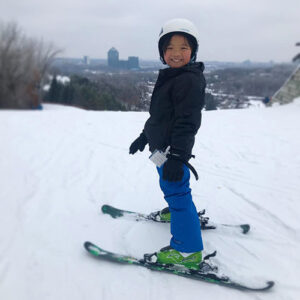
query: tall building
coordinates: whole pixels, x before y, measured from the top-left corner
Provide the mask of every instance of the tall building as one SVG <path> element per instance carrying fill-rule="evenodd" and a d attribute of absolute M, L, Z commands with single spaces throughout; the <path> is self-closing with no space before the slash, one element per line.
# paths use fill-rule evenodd
<path fill-rule="evenodd" d="M 83 62 L 85 65 L 89 65 L 90 64 L 90 60 L 89 56 L 84 56 L 83 58 Z"/>
<path fill-rule="evenodd" d="M 108 52 L 108 66 L 116 68 L 120 67 L 119 66 L 119 53 L 113 46 Z"/>
<path fill-rule="evenodd" d="M 113 68 L 124 69 L 134 70 L 135 69 L 139 69 L 139 58 L 137 57 L 132 56 L 128 57 L 128 60 L 119 60 L 119 53 L 117 49 L 113 47 L 108 51 L 108 66 Z"/>
<path fill-rule="evenodd" d="M 137 57 L 132 56 L 128 57 L 128 69 L 139 69 L 139 58 Z"/>

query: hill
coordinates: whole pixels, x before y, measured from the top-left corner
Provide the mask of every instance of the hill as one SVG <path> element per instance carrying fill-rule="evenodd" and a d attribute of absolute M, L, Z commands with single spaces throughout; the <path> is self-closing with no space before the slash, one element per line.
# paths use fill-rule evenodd
<path fill-rule="evenodd" d="M 276 284 L 272 291 L 264 294 L 242 292 L 130 266 L 120 266 L 94 260 L 83 250 L 83 242 L 89 240 L 99 244 L 104 248 L 112 251 L 139 256 L 146 252 L 153 252 L 168 244 L 170 237 L 168 225 L 131 222 L 124 220 L 114 220 L 100 212 L 101 205 L 105 203 L 142 212 L 150 212 L 166 206 L 158 185 L 158 176 L 154 167 L 149 160 L 147 151 L 132 156 L 128 156 L 128 148 L 132 140 L 139 134 L 149 114 L 141 112 L 96 112 L 57 106 L 45 105 L 44 111 L 0 111 L 0 186 L 0 299 L 10 300 L 83 299 L 198 299 L 296 299 L 300 298 L 300 260 L 299 183 L 300 179 L 299 132 L 300 98 L 291 104 L 268 108 L 241 110 L 203 111 L 203 125 L 199 131 L 194 149 L 196 159 L 191 162 L 199 173 L 200 180 L 191 179 L 194 200 L 198 209 L 205 208 L 212 221 L 223 223 L 250 223 L 252 227 L 247 236 L 230 229 L 203 232 L 205 252 L 219 251 L 215 261 L 223 272 L 238 280 L 274 280 Z"/>

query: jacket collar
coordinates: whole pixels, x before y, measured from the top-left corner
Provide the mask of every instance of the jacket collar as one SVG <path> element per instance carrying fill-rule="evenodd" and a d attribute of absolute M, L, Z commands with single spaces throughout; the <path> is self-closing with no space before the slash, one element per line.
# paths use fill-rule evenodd
<path fill-rule="evenodd" d="M 203 72 L 205 67 L 204 66 L 203 62 L 197 62 L 195 63 L 190 63 L 180 68 L 173 68 L 167 67 L 169 68 L 161 69 L 159 72 L 159 79 L 166 79 L 180 75 L 182 73 L 187 72 L 191 72 L 196 73 Z"/>

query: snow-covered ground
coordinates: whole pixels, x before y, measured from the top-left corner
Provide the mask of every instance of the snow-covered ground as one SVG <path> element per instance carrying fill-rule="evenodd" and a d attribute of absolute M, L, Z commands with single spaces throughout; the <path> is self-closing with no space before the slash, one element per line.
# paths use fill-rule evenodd
<path fill-rule="evenodd" d="M 83 241 L 90 240 L 111 251 L 139 256 L 146 252 L 153 252 L 168 244 L 170 236 L 168 224 L 142 223 L 119 219 L 115 220 L 100 212 L 101 205 L 106 203 L 127 209 L 150 212 L 166 206 L 158 185 L 158 177 L 154 166 L 148 159 L 147 151 L 129 157 L 128 148 L 133 139 L 139 134 L 147 117 L 148 113 L 118 112 L 95 112 L 57 106 L 46 105 L 44 111 L 0 111 L 0 281 L 0 299 L 6 300 L 125 299 L 273 299 L 300 299 L 300 223 L 299 219 L 300 211 L 300 98 L 294 103 L 284 106 L 246 110 L 223 110 L 203 112 L 203 124 L 199 131 L 194 149 L 196 159 L 192 161 L 200 176 L 199 182 L 191 179 L 194 200 L 198 209 L 206 208 L 207 214 L 215 222 L 236 224 L 249 222 L 252 227 L 248 235 L 243 235 L 234 230 L 203 231 L 206 254 L 218 250 L 214 263 L 220 264 L 220 270 L 237 280 L 252 282 L 273 280 L 277 283 L 271 291 L 264 293 L 243 292 L 132 266 L 118 265 L 96 260 L 89 256 L 83 248 Z"/>

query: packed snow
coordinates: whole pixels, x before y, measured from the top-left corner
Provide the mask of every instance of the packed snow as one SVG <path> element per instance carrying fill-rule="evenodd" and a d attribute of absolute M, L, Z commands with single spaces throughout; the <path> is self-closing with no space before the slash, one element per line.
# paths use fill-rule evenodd
<path fill-rule="evenodd" d="M 276 281 L 273 289 L 264 293 L 240 291 L 129 265 L 120 265 L 94 259 L 83 248 L 84 241 L 91 241 L 110 251 L 142 257 L 143 253 L 153 252 L 167 245 L 170 238 L 169 225 L 116 219 L 101 213 L 101 205 L 108 204 L 121 208 L 148 213 L 166 206 L 158 184 L 158 175 L 147 150 L 130 157 L 128 150 L 130 144 L 139 134 L 149 114 L 140 112 L 97 112 L 59 106 L 45 105 L 43 111 L 0 111 L 0 135 L 1 139 L 0 156 L 0 299 L 6 300 L 89 299 L 113 300 L 126 299 L 229 299 L 233 300 L 254 299 L 290 300 L 300 299 L 300 220 L 300 137 L 300 98 L 290 105 L 244 110 L 232 110 L 204 111 L 202 125 L 198 133 L 194 149 L 196 159 L 191 161 L 199 174 L 199 180 L 191 179 L 194 202 L 199 210 L 204 208 L 213 222 L 233 224 L 251 223 L 251 231 L 245 236 L 235 229 L 225 228 L 203 232 L 205 255 L 217 249 L 217 256 L 211 261 L 220 266 L 220 273 L 224 273 L 236 280 L 250 284 L 262 285 L 268 280 Z"/>

